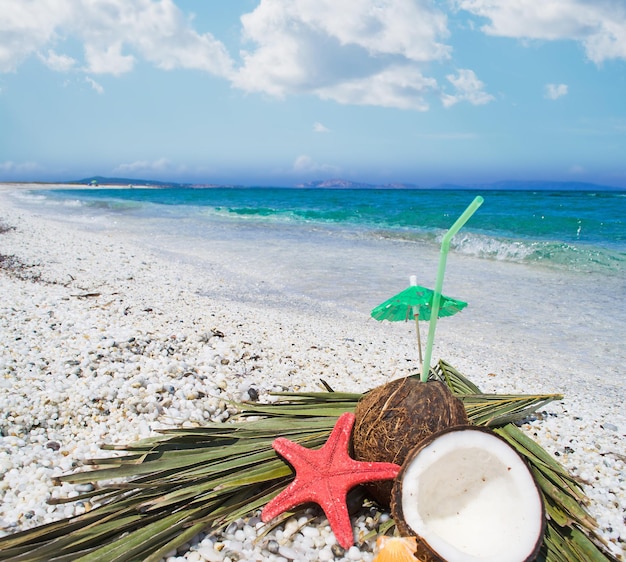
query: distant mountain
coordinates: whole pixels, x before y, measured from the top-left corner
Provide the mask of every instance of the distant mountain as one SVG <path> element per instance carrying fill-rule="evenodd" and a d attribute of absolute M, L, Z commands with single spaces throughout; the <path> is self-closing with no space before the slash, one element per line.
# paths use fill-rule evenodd
<path fill-rule="evenodd" d="M 355 182 L 339 178 L 334 178 L 295 184 L 295 188 L 348 189 L 429 189 L 465 190 L 478 190 L 493 191 L 498 190 L 539 191 L 543 190 L 560 191 L 624 191 L 624 188 L 584 182 L 534 181 L 502 181 L 487 183 L 463 184 L 442 184 L 429 188 L 410 183 L 400 183 L 374 184 L 362 182 Z M 73 180 L 62 183 L 77 185 L 91 185 L 93 181 L 100 186 L 106 186 L 172 188 L 187 188 L 246 187 L 229 184 L 214 184 L 184 183 L 141 179 L 137 178 L 112 178 L 100 176 L 94 176 L 77 180 Z"/>
<path fill-rule="evenodd" d="M 90 185 L 95 182 L 99 185 L 126 186 L 132 185 L 137 186 L 175 187 L 181 187 L 186 184 L 182 184 L 173 182 L 165 182 L 153 180 L 148 180 L 133 178 L 112 178 L 100 176 L 93 176 L 86 178 L 64 182 L 65 183 L 69 184 Z"/>
<path fill-rule="evenodd" d="M 296 184 L 295 187 L 300 188 L 332 188 L 355 189 L 371 188 L 375 186 L 370 184 L 357 182 L 336 178 L 333 179 L 319 180 Z"/>
<path fill-rule="evenodd" d="M 92 176 L 92 177 L 69 181 L 64 183 L 75 185 L 92 185 L 92 183 L 103 186 L 122 186 L 126 187 L 130 186 L 141 187 L 177 188 L 197 188 L 220 187 L 233 187 L 214 184 L 196 184 L 172 182 L 166 182 L 162 181 L 133 178 L 112 178 L 100 176 Z"/>
<path fill-rule="evenodd" d="M 462 185 L 456 184 L 442 184 L 436 187 L 438 189 L 467 189 L 476 190 L 480 189 L 485 190 L 538 191 L 612 191 L 619 191 L 624 189 L 617 187 L 584 182 L 542 181 L 525 181 L 513 180 L 511 181 L 503 181 L 488 183 Z"/>
<path fill-rule="evenodd" d="M 583 182 L 537 181 L 521 181 L 517 180 L 470 184 L 441 184 L 431 188 L 425 188 L 415 184 L 405 183 L 374 184 L 359 182 L 353 182 L 348 180 L 335 178 L 297 184 L 295 187 L 304 188 L 349 189 L 436 189 L 459 190 L 480 190 L 493 191 L 500 190 L 539 191 L 543 190 L 552 191 L 598 191 L 623 190 L 623 188 Z"/>
<path fill-rule="evenodd" d="M 295 187 L 302 188 L 350 189 L 416 189 L 420 187 L 413 184 L 398 183 L 388 184 L 374 184 L 359 182 L 354 182 L 347 180 L 336 178 L 334 179 L 320 180 L 297 184 Z"/>

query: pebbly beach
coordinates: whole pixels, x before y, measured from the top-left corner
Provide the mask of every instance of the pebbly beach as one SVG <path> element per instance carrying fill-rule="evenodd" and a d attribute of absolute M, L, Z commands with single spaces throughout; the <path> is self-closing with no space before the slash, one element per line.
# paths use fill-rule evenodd
<path fill-rule="evenodd" d="M 197 427 L 209 421 L 228 423 L 236 413 L 235 402 L 269 400 L 273 391 L 321 391 L 321 379 L 336 390 L 359 392 L 417 371 L 414 325 L 373 321 L 368 310 L 405 285 L 412 268 L 406 265 L 414 249 L 406 244 L 355 239 L 339 247 L 328 233 L 313 232 L 309 238 L 277 236 L 257 245 L 252 237 L 233 235 L 226 225 L 215 229 L 210 239 L 182 238 L 161 223 L 97 216 L 80 220 L 64 217 L 63 209 L 50 212 L 18 197 L 24 189 L 4 185 L 0 193 L 0 534 L 8 534 L 92 509 L 88 502 L 51 505 L 46 500 L 75 495 L 84 490 L 70 484 L 54 485 L 54 478 L 81 467 L 85 460 L 102 456 L 101 443 L 124 444 L 153 435 L 156 428 Z M 582 481 L 601 534 L 616 557 L 623 560 L 626 537 L 626 417 L 623 410 L 625 350 L 617 342 L 623 338 L 623 311 L 600 319 L 593 306 L 620 309 L 623 303 L 610 300 L 623 281 L 589 294 L 589 277 L 580 276 L 580 288 L 558 273 L 451 254 L 444 291 L 465 296 L 471 305 L 456 318 L 440 321 L 433 359 L 444 358 L 473 380 L 484 392 L 563 393 L 564 400 L 551 403 L 520 427 Z M 309 523 L 303 512 L 265 535 L 257 513 L 213 537 L 201 534 L 167 558 L 167 562 L 235 560 L 373 560 L 373 541 L 357 540 L 371 527 L 372 514 L 365 510 L 354 517 L 356 546 L 344 551 L 336 543 L 323 514 Z M 430 249 L 420 257 L 420 268 L 432 285 L 438 253 Z"/>

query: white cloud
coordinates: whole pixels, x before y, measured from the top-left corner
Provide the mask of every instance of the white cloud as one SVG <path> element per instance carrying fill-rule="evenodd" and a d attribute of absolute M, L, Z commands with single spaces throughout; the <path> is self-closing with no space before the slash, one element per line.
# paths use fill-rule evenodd
<path fill-rule="evenodd" d="M 201 34 L 195 31 L 172 0 L 77 0 L 70 2 L 63 0 L 39 0 L 33 3 L 20 0 L 3 0 L 0 22 L 2 41 L 0 45 L 0 71 L 13 71 L 28 56 L 67 37 L 73 37 L 82 42 L 85 55 L 84 70 L 93 73 L 121 74 L 132 70 L 139 56 L 162 69 L 182 68 L 203 70 L 222 76 L 229 76 L 233 64 L 224 46 L 209 33 Z M 43 60 L 54 70 L 67 70 L 71 59 L 62 55 L 51 55 L 51 49 Z"/>
<path fill-rule="evenodd" d="M 338 171 L 337 167 L 329 165 L 316 163 L 312 158 L 307 155 L 299 155 L 293 163 L 293 172 L 300 174 L 306 174 L 322 172 L 327 173 L 334 173 Z"/>
<path fill-rule="evenodd" d="M 123 43 L 120 41 L 115 41 L 114 43 L 105 45 L 104 44 L 96 45 L 89 43 L 85 43 L 85 57 L 87 64 L 86 70 L 98 74 L 106 74 L 119 75 L 129 72 L 133 69 L 136 60 L 134 56 L 122 54 Z"/>
<path fill-rule="evenodd" d="M 36 4 L 32 2 L 24 2 L 20 0 L 3 0 L 2 10 L 0 10 L 0 28 L 2 32 L 2 41 L 0 41 L 0 72 L 7 72 L 14 71 L 25 58 L 53 40 L 56 26 L 64 19 L 69 3 L 58 1 L 41 1 Z"/>
<path fill-rule="evenodd" d="M 104 88 L 97 82 L 91 78 L 86 76 L 85 81 L 99 94 L 103 94 L 104 92 Z"/>
<path fill-rule="evenodd" d="M 476 75 L 472 70 L 464 69 L 459 69 L 456 75 L 447 75 L 447 80 L 454 86 L 456 93 L 452 95 L 443 93 L 441 97 L 444 106 L 449 107 L 461 101 L 466 101 L 474 105 L 482 105 L 494 100 L 493 96 L 484 91 L 485 84 L 478 79 Z"/>
<path fill-rule="evenodd" d="M 39 165 L 33 162 L 28 162 L 16 163 L 12 161 L 6 161 L 4 162 L 0 162 L 0 171 L 6 173 L 13 173 L 30 172 L 35 171 L 40 169 Z"/>
<path fill-rule="evenodd" d="M 547 40 L 569 39 L 581 42 L 589 59 L 596 63 L 617 58 L 626 59 L 626 4 L 620 0 L 456 0 L 457 7 L 490 20 L 481 29 L 487 34 L 506 37 Z"/>
<path fill-rule="evenodd" d="M 39 58 L 52 70 L 59 72 L 66 72 L 72 69 L 76 66 L 77 62 L 74 58 L 63 54 L 58 54 L 49 48 L 47 55 L 39 54 Z"/>
<path fill-rule="evenodd" d="M 315 122 L 313 126 L 313 131 L 317 133 L 329 133 L 331 129 L 329 129 L 321 123 L 319 122 Z"/>
<path fill-rule="evenodd" d="M 425 111 L 430 108 L 424 97 L 437 89 L 436 79 L 423 76 L 417 68 L 408 65 L 406 66 L 395 66 L 363 78 L 341 81 L 329 87 L 316 88 L 315 92 L 321 99 L 330 99 L 343 104 L 365 105 Z"/>
<path fill-rule="evenodd" d="M 81 71 L 96 79 L 99 74 L 121 75 L 132 71 L 140 60 L 166 70 L 181 68 L 205 71 L 229 80 L 235 88 L 280 97 L 291 95 L 309 95 L 343 104 L 364 105 L 424 111 L 429 109 L 429 98 L 441 91 L 436 79 L 426 74 L 428 67 L 451 60 L 452 47 L 447 43 L 449 35 L 445 3 L 422 0 L 260 0 L 255 9 L 241 17 L 244 47 L 238 69 L 222 43 L 209 33 L 201 33 L 192 28 L 192 21 L 170 0 L 40 0 L 28 2 L 21 0 L 2 0 L 0 23 L 3 35 L 0 45 L 0 72 L 14 70 L 27 57 L 37 53 L 45 64 L 57 71 Z M 465 77 L 455 77 L 457 93 L 443 95 L 444 104 L 452 105 L 463 100 L 476 105 L 493 99 L 478 87 L 461 84 Z M 61 52 L 70 40 L 82 44 L 83 55 L 79 60 Z"/>
<path fill-rule="evenodd" d="M 547 84 L 545 87 L 545 97 L 552 100 L 555 100 L 568 94 L 568 86 L 565 84 Z"/>
<path fill-rule="evenodd" d="M 125 173 L 160 171 L 167 170 L 170 166 L 169 160 L 162 158 L 152 161 L 142 160 L 129 163 L 125 163 L 121 164 L 114 169 L 114 173 Z"/>
<path fill-rule="evenodd" d="M 452 49 L 442 41 L 448 36 L 446 15 L 426 0 L 341 0 L 264 0 L 254 11 L 243 16 L 244 37 L 252 48 L 242 52 L 243 65 L 233 77 L 233 85 L 244 90 L 261 92 L 280 97 L 291 94 L 309 94 L 343 103 L 417 109 L 426 109 L 424 95 L 434 88 L 434 80 L 421 74 L 424 63 L 447 60 Z"/>

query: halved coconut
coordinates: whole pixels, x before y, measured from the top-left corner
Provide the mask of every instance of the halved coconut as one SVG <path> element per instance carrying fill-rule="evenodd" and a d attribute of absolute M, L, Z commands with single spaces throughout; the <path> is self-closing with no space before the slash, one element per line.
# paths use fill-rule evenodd
<path fill-rule="evenodd" d="M 355 459 L 364 462 L 391 462 L 402 465 L 409 451 L 428 436 L 447 427 L 467 424 L 468 420 L 463 403 L 451 393 L 446 384 L 438 381 L 421 382 L 418 378 L 407 377 L 394 380 L 371 390 L 359 401 L 355 410 L 355 423 L 352 438 Z M 384 506 L 389 505 L 392 485 L 392 481 L 369 482 L 366 487 L 370 495 Z"/>
<path fill-rule="evenodd" d="M 508 443 L 488 429 L 471 426 L 447 429 L 432 435 L 410 452 L 393 486 L 391 502 L 391 511 L 401 535 L 418 536 L 418 559 L 452 562 L 517 562 L 534 560 L 542 543 L 545 521 L 545 515 L 542 496 L 526 463 Z"/>

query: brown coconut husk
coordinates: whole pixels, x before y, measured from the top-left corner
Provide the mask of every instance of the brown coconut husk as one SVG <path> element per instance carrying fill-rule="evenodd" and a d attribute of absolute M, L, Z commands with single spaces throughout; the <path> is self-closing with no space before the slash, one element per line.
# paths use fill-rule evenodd
<path fill-rule="evenodd" d="M 412 376 L 389 382 L 368 392 L 358 403 L 355 412 L 356 418 L 352 438 L 355 460 L 367 462 L 391 462 L 402 465 L 409 451 L 431 434 L 452 426 L 468 424 L 468 419 L 462 402 L 452 394 L 447 385 L 439 381 L 422 382 Z M 365 484 L 369 494 L 384 507 L 389 505 L 393 481 L 381 481 Z"/>

